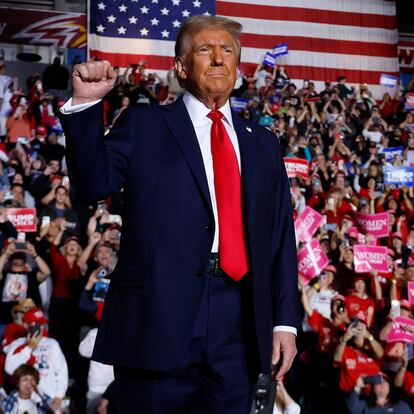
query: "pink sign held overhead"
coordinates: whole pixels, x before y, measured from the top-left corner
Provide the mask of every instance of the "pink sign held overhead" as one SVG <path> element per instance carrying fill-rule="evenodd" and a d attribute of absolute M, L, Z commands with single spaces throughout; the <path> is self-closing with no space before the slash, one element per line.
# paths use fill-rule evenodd
<path fill-rule="evenodd" d="M 18 232 L 35 232 L 37 229 L 36 219 L 37 221 L 36 212 L 36 208 L 8 208 L 6 213 L 8 219 L 15 227 Z"/>
<path fill-rule="evenodd" d="M 297 176 L 299 176 L 305 179 L 309 178 L 309 163 L 307 160 L 298 158 L 293 158 L 285 157 L 284 160 L 286 170 L 289 178 L 293 178 Z"/>
<path fill-rule="evenodd" d="M 414 307 L 414 281 L 408 281 L 407 287 L 408 295 L 408 299 L 410 303 L 411 306 Z"/>
<path fill-rule="evenodd" d="M 312 239 L 311 241 L 307 243 L 299 250 L 298 255 L 298 269 L 304 280 L 305 284 L 306 284 L 314 277 L 320 274 L 323 269 L 329 264 L 329 260 L 327 256 L 316 239 Z"/>
<path fill-rule="evenodd" d="M 387 272 L 388 268 L 387 255 L 388 251 L 387 247 L 379 246 L 357 245 L 353 245 L 354 253 L 354 259 L 355 271 L 358 273 L 363 273 L 375 270 L 382 272 Z"/>
<path fill-rule="evenodd" d="M 294 224 L 297 235 L 300 242 L 306 242 L 310 241 L 317 230 L 321 224 L 323 220 L 323 216 L 307 205 L 306 207 L 300 216 L 296 220 Z"/>
<path fill-rule="evenodd" d="M 356 212 L 355 214 L 355 218 L 358 226 L 361 231 L 366 234 L 372 235 L 376 237 L 387 237 L 389 234 L 389 216 L 388 212 L 376 214 L 367 214 Z"/>
<path fill-rule="evenodd" d="M 392 342 L 399 342 L 414 343 L 414 320 L 410 318 L 404 317 L 395 317 L 392 328 L 387 338 L 387 342 L 391 343 Z"/>

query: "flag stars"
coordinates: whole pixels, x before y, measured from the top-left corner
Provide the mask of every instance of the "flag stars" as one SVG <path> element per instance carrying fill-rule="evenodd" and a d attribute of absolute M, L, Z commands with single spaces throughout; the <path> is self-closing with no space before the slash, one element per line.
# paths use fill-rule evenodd
<path fill-rule="evenodd" d="M 128 19 L 130 24 L 136 24 L 138 20 L 135 16 L 132 16 Z"/>
<path fill-rule="evenodd" d="M 167 16 L 169 13 L 169 8 L 168 10 L 165 6 L 162 10 L 161 8 L 161 14 Z"/>
<path fill-rule="evenodd" d="M 164 29 L 161 33 L 162 37 L 164 38 L 168 38 L 170 33 L 169 31 L 165 30 Z"/>
<path fill-rule="evenodd" d="M 131 0 L 131 2 L 135 2 L 138 3 L 138 0 Z"/>
<path fill-rule="evenodd" d="M 115 23 L 116 19 L 117 18 L 113 15 L 111 15 L 107 17 L 109 23 Z"/>
<path fill-rule="evenodd" d="M 118 34 L 120 34 L 124 35 L 126 32 L 126 28 L 122 26 L 121 26 L 117 28 Z"/>
<path fill-rule="evenodd" d="M 179 6 L 181 0 L 172 0 L 172 4 L 175 6 Z"/>
<path fill-rule="evenodd" d="M 174 20 L 172 23 L 174 28 L 179 28 L 181 23 L 177 20 Z"/>
<path fill-rule="evenodd" d="M 98 10 L 104 10 L 106 9 L 106 5 L 102 2 L 97 4 L 98 8 Z"/>
<path fill-rule="evenodd" d="M 118 7 L 120 12 L 126 12 L 127 10 L 127 6 L 124 4 L 122 4 L 122 5 Z"/>
<path fill-rule="evenodd" d="M 193 5 L 196 9 L 197 8 L 201 7 L 201 2 L 199 0 L 195 0 L 194 2 L 193 0 Z"/>
<path fill-rule="evenodd" d="M 145 28 L 141 28 L 143 29 L 140 29 L 141 36 L 148 36 L 149 30 Z"/>
<path fill-rule="evenodd" d="M 145 6 L 144 6 L 140 8 L 142 14 L 148 14 L 149 8 Z"/>
<path fill-rule="evenodd" d="M 152 0 L 152 3 L 157 4 L 158 4 L 158 0 Z"/>
<path fill-rule="evenodd" d="M 189 11 L 185 9 L 186 10 L 184 10 L 181 12 L 183 17 L 185 18 L 189 17 L 190 13 Z"/>
<path fill-rule="evenodd" d="M 96 28 L 96 31 L 99 33 L 103 33 L 105 29 L 106 28 L 102 25 L 98 25 Z"/>
<path fill-rule="evenodd" d="M 150 20 L 151 24 L 152 25 L 157 26 L 159 22 L 160 21 L 156 18 L 154 18 Z"/>

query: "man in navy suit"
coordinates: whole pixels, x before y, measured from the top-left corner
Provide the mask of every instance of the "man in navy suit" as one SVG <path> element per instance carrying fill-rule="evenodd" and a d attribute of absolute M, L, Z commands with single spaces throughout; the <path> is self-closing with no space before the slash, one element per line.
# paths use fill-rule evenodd
<path fill-rule="evenodd" d="M 171 105 L 124 110 L 109 133 L 104 135 L 102 99 L 113 87 L 117 75 L 108 61 L 90 62 L 75 66 L 73 74 L 73 97 L 62 109 L 61 121 L 67 137 L 67 158 L 71 182 L 80 196 L 88 200 L 102 199 L 122 189 L 124 196 L 123 230 L 118 264 L 112 278 L 94 351 L 94 360 L 114 365 L 119 413 L 188 413 L 195 404 L 197 412 L 236 414 L 249 413 L 258 372 L 270 373 L 273 365 L 280 362 L 277 379 L 287 372 L 296 353 L 295 336 L 300 323 L 297 287 L 297 264 L 289 185 L 278 141 L 271 132 L 234 114 L 229 107 L 229 97 L 235 83 L 240 56 L 240 25 L 228 19 L 209 16 L 193 16 L 182 25 L 175 46 L 175 70 L 186 93 Z"/>

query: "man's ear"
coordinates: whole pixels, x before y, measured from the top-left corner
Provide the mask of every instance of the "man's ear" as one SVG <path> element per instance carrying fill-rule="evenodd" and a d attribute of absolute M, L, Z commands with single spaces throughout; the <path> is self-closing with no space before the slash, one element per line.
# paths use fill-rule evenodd
<path fill-rule="evenodd" d="M 176 57 L 174 60 L 174 67 L 179 81 L 184 81 L 186 78 L 187 80 L 187 74 L 184 62 L 184 58 L 180 57 Z"/>

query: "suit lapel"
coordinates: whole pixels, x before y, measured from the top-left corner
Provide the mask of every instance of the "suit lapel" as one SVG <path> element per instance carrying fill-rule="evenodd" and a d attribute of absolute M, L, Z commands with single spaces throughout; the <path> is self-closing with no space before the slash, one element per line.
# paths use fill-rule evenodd
<path fill-rule="evenodd" d="M 174 104 L 163 107 L 165 110 L 163 115 L 170 129 L 173 136 L 180 148 L 190 168 L 197 185 L 207 206 L 212 214 L 213 213 L 206 174 L 201 152 L 195 132 L 194 128 L 182 98 L 181 96 Z"/>
<path fill-rule="evenodd" d="M 241 171 L 243 191 L 243 198 L 245 209 L 245 216 L 247 220 L 248 229 L 252 229 L 253 219 L 254 191 L 255 187 L 254 183 L 255 175 L 255 146 L 253 130 L 244 122 L 242 118 L 233 111 L 232 112 L 233 123 L 237 136 L 240 150 L 241 164 Z"/>

